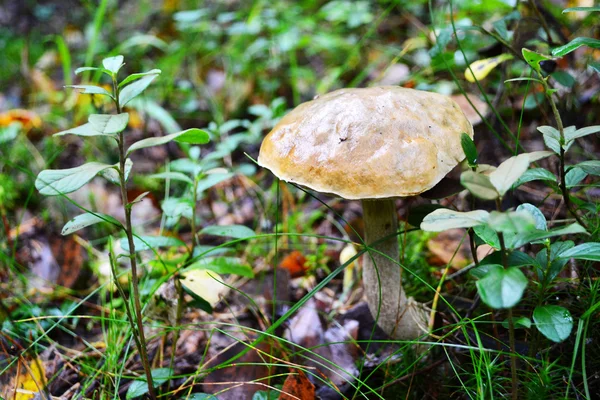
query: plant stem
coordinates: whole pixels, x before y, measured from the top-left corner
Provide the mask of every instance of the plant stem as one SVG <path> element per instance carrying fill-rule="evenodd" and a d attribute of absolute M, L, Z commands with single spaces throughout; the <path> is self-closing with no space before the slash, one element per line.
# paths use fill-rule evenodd
<path fill-rule="evenodd" d="M 511 383 L 512 381 L 511 396 L 512 400 L 518 400 L 518 384 L 516 351 L 515 338 L 515 330 L 513 318 L 512 308 L 508 308 L 509 332 L 509 339 L 511 366 Z M 506 247 L 504 237 L 502 232 L 498 232 L 498 236 L 500 244 L 503 266 L 505 270 L 508 268 L 508 256 Z M 501 200 L 499 197 L 496 201 L 496 207 L 499 212 L 502 212 Z"/>
<path fill-rule="evenodd" d="M 145 373 L 148 387 L 148 394 L 152 400 L 156 399 L 150 364 L 146 347 L 146 341 L 144 333 L 140 299 L 138 278 L 137 271 L 137 264 L 131 219 L 131 206 L 128 201 L 126 184 L 127 184 L 125 173 L 126 162 L 125 143 L 124 133 L 120 131 L 118 144 L 119 150 L 119 175 L 122 201 L 125 214 L 125 227 L 129 248 L 129 255 L 132 277 L 133 298 L 135 317 L 137 327 L 138 341 L 135 342 L 138 344 L 138 350 Z M 119 103 L 119 91 L 116 83 L 116 79 L 113 79 L 113 84 L 117 114 L 122 112 Z"/>
<path fill-rule="evenodd" d="M 573 215 L 577 222 L 587 230 L 587 226 L 576 213 L 572 208 L 569 193 L 566 186 L 565 155 L 565 151 L 563 146 L 566 142 L 564 132 L 564 128 L 562 120 L 556 104 L 549 90 L 549 86 L 546 80 L 541 73 L 536 71 L 538 74 L 544 88 L 544 92 L 550 104 L 560 135 L 560 151 L 559 158 L 560 162 L 559 167 L 560 183 L 559 183 L 561 192 L 564 200 L 565 206 L 568 212 Z"/>

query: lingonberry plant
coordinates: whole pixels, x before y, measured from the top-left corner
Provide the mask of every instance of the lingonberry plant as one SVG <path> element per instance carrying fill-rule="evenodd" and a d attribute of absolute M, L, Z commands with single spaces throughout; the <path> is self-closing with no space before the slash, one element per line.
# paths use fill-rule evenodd
<path fill-rule="evenodd" d="M 461 175 L 461 182 L 475 197 L 495 202 L 497 211 L 476 210 L 465 212 L 460 212 L 444 208 L 437 209 L 424 218 L 420 228 L 426 231 L 442 231 L 454 228 L 469 228 L 482 242 L 491 246 L 495 252 L 478 262 L 477 267 L 470 272 L 477 279 L 476 286 L 482 301 L 493 309 L 507 309 L 507 322 L 511 352 L 511 366 L 513 386 L 513 398 L 517 397 L 517 372 L 514 329 L 519 328 L 530 328 L 532 324 L 528 314 L 515 318 L 511 309 L 520 302 L 531 278 L 539 293 L 537 304 L 531 313 L 536 328 L 546 337 L 555 342 L 561 342 L 569 336 L 573 326 L 573 319 L 568 309 L 561 306 L 545 303 L 543 295 L 570 259 L 600 261 L 600 243 L 583 243 L 576 246 L 571 240 L 551 242 L 550 238 L 573 234 L 588 234 L 585 228 L 577 222 L 553 229 L 548 229 L 546 218 L 538 208 L 531 204 L 521 204 L 514 210 L 502 210 L 502 199 L 509 190 L 531 180 L 549 179 L 557 183 L 557 178 L 548 171 L 539 168 L 529 169 L 529 164 L 557 153 L 563 166 L 565 149 L 559 150 L 552 140 L 550 147 L 553 151 L 541 151 L 521 154 L 507 159 L 497 167 L 477 163 L 476 147 L 468 136 L 464 133 L 462 143 L 470 168 Z M 517 250 L 526 245 L 541 245 L 541 249 L 533 257 L 524 252 Z M 564 186 L 568 188 L 582 180 L 580 176 L 569 178 L 574 173 L 568 172 Z M 577 130 L 573 128 L 569 144 L 577 137 L 577 132 L 588 132 L 594 129 Z M 532 270 L 530 274 L 524 274 L 520 268 L 528 268 Z M 555 140 L 558 146 L 560 137 Z M 555 130 L 541 129 L 550 132 Z"/>
<path fill-rule="evenodd" d="M 133 166 L 130 155 L 139 149 L 165 144 L 171 141 L 195 144 L 206 144 L 209 140 L 208 132 L 198 129 L 190 129 L 174 133 L 161 137 L 153 137 L 140 140 L 126 148 L 125 134 L 130 114 L 123 109 L 131 100 L 138 96 L 160 75 L 161 71 L 156 69 L 142 73 L 134 73 L 119 82 L 118 73 L 123 65 L 124 57 L 119 55 L 102 60 L 102 67 L 87 67 L 76 69 L 77 74 L 86 71 L 100 72 L 111 79 L 112 91 L 93 85 L 73 85 L 68 87 L 81 90 L 84 94 L 107 96 L 114 105 L 115 114 L 93 114 L 89 116 L 88 123 L 56 134 L 60 136 L 69 134 L 83 137 L 98 136 L 105 136 L 113 139 L 119 155 L 119 162 L 113 165 L 92 161 L 75 168 L 41 171 L 35 182 L 35 186 L 41 194 L 49 196 L 65 195 L 79 189 L 95 177 L 100 175 L 119 187 L 124 210 L 125 220 L 120 222 L 114 216 L 88 211 L 72 219 L 64 227 L 61 234 L 65 235 L 94 224 L 104 222 L 117 226 L 126 235 L 123 249 L 127 254 L 115 255 L 110 245 L 110 261 L 115 284 L 121 296 L 126 299 L 125 290 L 118 280 L 117 265 L 117 258 L 123 256 L 129 259 L 131 270 L 131 292 L 132 302 L 126 301 L 125 308 L 145 373 L 148 394 L 155 400 L 153 375 L 148 357 L 142 319 L 142 311 L 138 281 L 138 270 L 136 251 L 145 246 L 152 247 L 143 237 L 136 237 L 131 220 L 132 207 L 141 200 L 142 195 L 132 201 L 128 200 L 127 185 Z"/>

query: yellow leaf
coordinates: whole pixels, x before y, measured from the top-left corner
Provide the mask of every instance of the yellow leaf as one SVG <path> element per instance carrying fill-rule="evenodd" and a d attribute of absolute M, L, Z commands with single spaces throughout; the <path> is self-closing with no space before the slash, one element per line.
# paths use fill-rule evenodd
<path fill-rule="evenodd" d="M 45 372 L 42 362 L 39 358 L 31 362 L 25 372 L 19 375 L 16 384 L 17 392 L 14 397 L 15 400 L 28 400 L 34 398 L 36 393 L 38 393 L 43 387 L 46 381 Z"/>
<path fill-rule="evenodd" d="M 503 62 L 514 58 L 509 54 L 503 54 L 498 56 L 480 60 L 473 62 L 465 71 L 465 76 L 466 80 L 472 83 L 476 82 L 476 80 L 481 80 L 485 78 L 493 69 Z"/>
<path fill-rule="evenodd" d="M 185 272 L 184 279 L 181 280 L 181 283 L 194 293 L 201 297 L 213 306 L 217 304 L 222 296 L 228 291 L 228 287 L 222 283 L 222 278 L 216 273 L 212 271 L 200 269 L 194 269 L 189 271 Z"/>

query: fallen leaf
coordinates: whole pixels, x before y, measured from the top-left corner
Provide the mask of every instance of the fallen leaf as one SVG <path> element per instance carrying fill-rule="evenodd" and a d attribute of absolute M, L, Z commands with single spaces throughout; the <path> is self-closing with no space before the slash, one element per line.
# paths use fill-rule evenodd
<path fill-rule="evenodd" d="M 308 378 L 304 372 L 300 370 L 292 370 L 292 372 L 286 379 L 282 388 L 282 392 L 278 400 L 311 400 L 315 398 L 315 386 Z"/>
<path fill-rule="evenodd" d="M 26 369 L 19 374 L 15 384 L 15 393 L 12 398 L 15 400 L 26 400 L 35 398 L 37 393 L 39 393 L 43 387 L 46 380 L 44 367 L 41 360 L 39 358 L 31 361 Z"/>
<path fill-rule="evenodd" d="M 286 269 L 290 272 L 291 277 L 294 278 L 302 276 L 306 273 L 307 269 L 306 264 L 306 259 L 301 252 L 297 251 L 293 251 L 285 257 L 280 263 L 280 267 Z"/>

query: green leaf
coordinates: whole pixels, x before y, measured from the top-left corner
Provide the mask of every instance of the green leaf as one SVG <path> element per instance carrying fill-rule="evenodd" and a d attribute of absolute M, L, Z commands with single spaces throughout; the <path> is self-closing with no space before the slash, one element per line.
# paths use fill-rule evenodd
<path fill-rule="evenodd" d="M 543 168 L 533 168 L 528 170 L 513 184 L 512 188 L 514 189 L 528 182 L 541 180 L 544 181 L 549 181 L 557 183 L 557 177 L 549 171 Z"/>
<path fill-rule="evenodd" d="M 528 154 L 519 154 L 521 155 L 511 157 L 500 164 L 496 170 L 490 173 L 489 178 L 490 182 L 500 195 L 503 196 L 513 185 L 529 167 L 530 160 Z"/>
<path fill-rule="evenodd" d="M 467 188 L 474 196 L 481 198 L 485 200 L 493 200 L 499 197 L 500 195 L 494 186 L 491 182 L 489 176 L 469 170 L 461 173 L 461 184 Z"/>
<path fill-rule="evenodd" d="M 425 231 L 438 232 L 454 228 L 467 228 L 485 224 L 490 214 L 486 211 L 478 210 L 467 212 L 460 212 L 447 209 L 438 209 L 426 216 L 421 224 L 420 228 Z"/>
<path fill-rule="evenodd" d="M 578 164 L 574 166 L 574 167 L 582 169 L 582 170 L 591 175 L 600 176 L 600 161 L 594 160 L 590 160 L 592 161 L 585 161 Z"/>
<path fill-rule="evenodd" d="M 554 342 L 562 342 L 570 335 L 573 325 L 573 319 L 569 311 L 563 307 L 552 305 L 547 305 L 543 306 L 539 306 L 534 309 L 533 318 L 537 328 L 545 337 Z"/>
<path fill-rule="evenodd" d="M 502 212 L 492 211 L 487 222 L 489 226 L 497 232 L 508 233 L 525 233 L 535 230 L 535 218 L 525 211 L 516 211 Z"/>
<path fill-rule="evenodd" d="M 121 132 L 126 128 L 129 118 L 129 113 L 124 113 L 115 115 L 95 114 L 90 115 L 88 119 L 89 123 L 57 133 L 52 136 L 61 136 L 70 134 L 87 137 L 90 136 L 106 136 L 115 137 L 117 133 Z"/>
<path fill-rule="evenodd" d="M 204 144 L 209 142 L 209 136 L 207 132 L 203 130 L 195 128 L 191 128 L 183 131 L 160 137 L 154 137 L 143 139 L 131 145 L 126 154 L 128 155 L 134 151 L 144 148 L 165 144 L 174 140 L 178 142 L 197 144 Z"/>
<path fill-rule="evenodd" d="M 103 67 L 107 70 L 110 71 L 113 76 L 117 74 L 120 69 L 124 64 L 123 63 L 124 57 L 121 55 L 116 55 L 118 56 L 110 57 L 106 58 L 102 60 Z"/>
<path fill-rule="evenodd" d="M 164 247 L 185 246 L 185 243 L 179 239 L 174 237 L 154 236 L 135 236 L 134 239 L 135 252 L 142 251 L 152 249 L 160 247 Z M 129 252 L 129 244 L 127 238 L 121 238 L 120 243 L 121 247 L 124 251 Z"/>
<path fill-rule="evenodd" d="M 538 208 L 533 205 L 529 203 L 523 203 L 517 207 L 516 211 L 523 211 L 529 213 L 533 217 L 535 224 L 535 228 L 539 230 L 547 230 L 547 222 L 545 217 L 542 212 Z"/>
<path fill-rule="evenodd" d="M 77 75 L 83 72 L 90 71 L 100 71 L 106 74 L 111 75 L 112 75 L 111 72 L 103 68 L 89 67 L 80 67 L 75 70 L 75 74 Z"/>
<path fill-rule="evenodd" d="M 557 154 L 560 154 L 560 132 L 553 127 L 549 126 L 540 126 L 536 129 L 543 134 L 543 138 L 546 145 L 550 149 Z"/>
<path fill-rule="evenodd" d="M 543 61 L 552 60 L 553 58 L 549 56 L 541 54 L 525 48 L 522 49 L 522 54 L 526 62 L 535 70 L 541 74 L 540 62 Z"/>
<path fill-rule="evenodd" d="M 420 226 L 426 216 L 437 209 L 444 208 L 442 205 L 436 204 L 422 204 L 417 206 L 410 208 L 407 219 L 409 224 L 416 227 Z"/>
<path fill-rule="evenodd" d="M 473 229 L 475 233 L 483 242 L 496 249 L 500 249 L 500 243 L 499 238 L 496 232 L 489 225 L 485 224 L 484 225 L 474 226 Z"/>
<path fill-rule="evenodd" d="M 598 73 L 600 73 L 600 62 L 591 62 L 587 65 L 590 67 Z"/>
<path fill-rule="evenodd" d="M 162 209 L 166 216 L 172 218 L 179 218 L 182 216 L 188 219 L 193 218 L 193 203 L 190 199 L 182 198 L 175 198 L 171 197 L 163 201 L 162 205 Z"/>
<path fill-rule="evenodd" d="M 261 390 L 256 392 L 253 395 L 252 400 L 276 400 L 280 398 L 280 392 L 274 390 L 264 391 Z M 333 1 L 332 3 L 329 4 L 333 4 Z"/>
<path fill-rule="evenodd" d="M 548 252 L 547 248 L 542 248 L 535 257 L 539 268 L 538 275 L 541 282 L 545 281 L 549 283 L 553 281 L 555 277 L 559 274 L 568 261 L 568 258 L 560 258 L 560 254 L 574 247 L 574 241 L 558 241 L 551 244 L 550 253 L 550 257 L 548 257 Z"/>
<path fill-rule="evenodd" d="M 558 70 L 551 74 L 552 78 L 554 78 L 559 84 L 568 88 L 572 88 L 574 85 L 576 81 L 574 77 L 570 74 L 567 72 L 562 70 Z"/>
<path fill-rule="evenodd" d="M 518 328 L 525 329 L 529 329 L 531 326 L 531 321 L 529 318 L 525 317 L 514 318 L 514 322 L 513 324 L 515 329 L 520 329 Z M 509 321 L 508 319 L 502 322 L 502 326 L 506 329 L 510 329 Z"/>
<path fill-rule="evenodd" d="M 573 224 L 560 228 L 547 231 L 536 231 L 528 233 L 517 235 L 511 244 L 511 248 L 516 248 L 535 241 L 552 237 L 560 236 L 570 234 L 574 234 L 583 233 L 587 234 L 587 231 L 580 225 L 574 222 Z"/>
<path fill-rule="evenodd" d="M 229 172 L 224 173 L 219 173 L 209 174 L 204 178 L 198 181 L 197 188 L 197 196 L 201 196 L 203 192 L 219 183 L 220 183 L 233 177 L 236 174 Z"/>
<path fill-rule="evenodd" d="M 479 279 L 483 279 L 484 278 L 493 270 L 503 270 L 503 266 L 499 264 L 483 264 L 478 267 L 473 269 L 469 271 L 469 274 L 475 278 Z"/>
<path fill-rule="evenodd" d="M 562 57 L 568 54 L 582 46 L 586 46 L 597 49 L 600 49 L 600 40 L 591 38 L 583 37 L 578 37 L 570 42 L 562 46 L 556 48 L 552 50 L 553 56 L 558 57 Z"/>
<path fill-rule="evenodd" d="M 566 132 L 565 130 L 565 140 L 569 141 L 586 136 L 592 134 L 600 132 L 600 125 L 596 125 L 594 126 L 590 126 L 578 129 L 573 132 Z"/>
<path fill-rule="evenodd" d="M 104 88 L 92 85 L 68 85 L 64 87 L 67 87 L 80 90 L 81 90 L 83 94 L 97 94 L 109 96 L 111 98 L 113 98 L 112 94 L 105 89 Z"/>
<path fill-rule="evenodd" d="M 508 254 L 507 260 L 508 266 L 513 267 L 533 266 L 537 265 L 537 260 L 525 253 L 520 251 L 513 251 Z M 495 252 L 487 256 L 482 260 L 480 261 L 480 265 L 496 264 L 501 265 L 503 261 L 502 255 L 501 251 L 495 251 Z"/>
<path fill-rule="evenodd" d="M 123 227 L 121 223 L 112 216 L 100 213 L 85 213 L 77 216 L 66 223 L 61 231 L 61 235 L 67 235 L 89 226 L 93 225 L 100 222 L 108 222 L 113 224 L 120 228 Z"/>
<path fill-rule="evenodd" d="M 582 169 L 577 167 L 573 167 L 566 173 L 565 178 L 565 184 L 567 188 L 571 188 L 578 185 L 582 180 L 586 178 L 588 174 Z"/>
<path fill-rule="evenodd" d="M 184 174 L 180 172 L 161 172 L 163 173 L 159 173 L 148 176 L 149 178 L 170 180 L 181 181 L 191 184 L 193 186 L 193 182 L 191 178 Z"/>
<path fill-rule="evenodd" d="M 551 74 L 552 77 L 560 84 L 568 88 L 572 88 L 574 85 L 576 81 L 574 77 L 566 71 L 558 70 Z"/>
<path fill-rule="evenodd" d="M 203 393 L 194 393 L 189 396 L 185 395 L 185 396 L 180 398 L 180 400 L 217 400 L 219 399 L 215 396 L 211 394 Z"/>
<path fill-rule="evenodd" d="M 200 234 L 217 236 L 230 237 L 237 239 L 245 239 L 250 238 L 256 236 L 256 233 L 251 229 L 245 226 L 241 225 L 236 225 L 220 226 L 212 225 L 214 226 L 209 226 L 201 230 Z"/>
<path fill-rule="evenodd" d="M 582 7 L 573 7 L 567 8 L 562 11 L 562 13 L 575 12 L 600 12 L 600 6 L 585 7 L 581 6 Z"/>
<path fill-rule="evenodd" d="M 505 80 L 504 83 L 522 81 L 531 81 L 543 84 L 543 83 L 540 79 L 527 77 L 521 77 L 517 78 L 514 78 Z"/>
<path fill-rule="evenodd" d="M 157 75 L 161 74 L 161 70 L 159 69 L 153 69 L 151 70 L 146 72 L 140 73 L 135 73 L 128 76 L 122 81 L 118 84 L 119 89 L 120 89 L 124 86 L 134 81 L 150 75 Z"/>
<path fill-rule="evenodd" d="M 600 261 L 600 243 L 595 242 L 591 242 L 578 245 L 560 253 L 557 258 L 571 258 L 583 260 Z"/>
<path fill-rule="evenodd" d="M 91 114 L 88 119 L 94 130 L 101 132 L 105 134 L 116 134 L 122 132 L 126 128 L 129 121 L 129 113 L 122 113 L 120 114 L 113 114 L 109 115 L 105 114 Z"/>
<path fill-rule="evenodd" d="M 102 171 L 101 174 L 107 180 L 116 185 L 120 186 L 120 178 L 119 173 L 120 163 L 118 163 L 113 165 L 113 168 Z M 125 164 L 125 181 L 127 181 L 133 166 L 133 161 L 129 158 L 127 158 Z"/>
<path fill-rule="evenodd" d="M 467 161 L 470 167 L 474 167 L 477 163 L 478 153 L 477 155 L 477 150 L 472 138 L 464 132 L 461 135 L 461 145 L 464 152 L 466 156 Z"/>
<path fill-rule="evenodd" d="M 145 376 L 140 376 L 139 379 L 133 381 L 129 387 L 126 395 L 126 399 L 132 399 L 143 395 L 148 392 L 148 384 Z M 156 388 L 163 384 L 173 376 L 173 370 L 169 368 L 159 368 L 151 371 L 151 374 L 153 383 L 153 387 Z"/>
<path fill-rule="evenodd" d="M 41 194 L 50 196 L 70 193 L 75 191 L 87 183 L 101 172 L 114 166 L 96 162 L 91 162 L 81 166 L 69 169 L 55 170 L 43 170 L 38 176 L 35 182 L 35 187 Z"/>
<path fill-rule="evenodd" d="M 527 277 L 517 268 L 511 267 L 507 269 L 498 268 L 493 269 L 482 279 L 476 282 L 477 288 L 483 302 L 494 309 L 510 308 L 514 306 L 520 301 L 528 282 Z"/>
<path fill-rule="evenodd" d="M 252 269 L 249 265 L 243 264 L 239 258 L 231 257 L 207 257 L 195 262 L 188 267 L 184 269 L 183 273 L 193 269 L 209 270 L 221 274 L 231 274 L 254 278 L 254 273 Z"/>
<path fill-rule="evenodd" d="M 130 84 L 126 86 L 120 91 L 119 96 L 119 104 L 122 108 L 130 101 L 142 93 L 151 83 L 159 74 L 150 74 L 152 75 L 147 75 L 139 79 L 134 81 Z"/>

